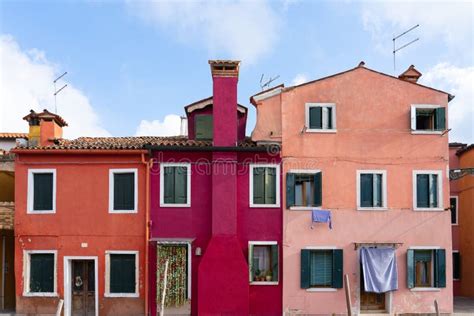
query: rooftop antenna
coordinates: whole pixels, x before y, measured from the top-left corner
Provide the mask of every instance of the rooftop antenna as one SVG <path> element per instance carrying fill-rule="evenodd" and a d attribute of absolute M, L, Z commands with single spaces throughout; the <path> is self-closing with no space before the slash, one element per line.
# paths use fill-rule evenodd
<path fill-rule="evenodd" d="M 264 80 L 264 74 L 262 74 L 261 77 L 260 82 L 260 86 L 262 90 L 262 91 L 270 85 L 273 81 L 277 80 L 280 76 L 278 75 L 272 78 L 271 76 L 265 83 Z"/>
<path fill-rule="evenodd" d="M 67 87 L 67 84 L 66 84 L 63 86 L 58 90 L 57 91 L 56 85 L 57 81 L 62 78 L 67 74 L 67 71 L 65 72 L 54 80 L 53 82 L 54 86 L 54 91 L 55 91 L 53 95 L 54 95 L 55 115 L 56 113 L 57 115 L 57 94 L 63 90 L 63 89 Z"/>
<path fill-rule="evenodd" d="M 419 38 L 417 38 L 405 44 L 400 47 L 396 48 L 396 40 L 406 34 L 418 27 L 419 27 L 419 24 L 418 24 L 414 26 L 402 33 L 397 36 L 394 36 L 392 40 L 393 42 L 393 59 L 394 71 L 396 71 L 396 52 L 410 45 L 419 40 Z"/>

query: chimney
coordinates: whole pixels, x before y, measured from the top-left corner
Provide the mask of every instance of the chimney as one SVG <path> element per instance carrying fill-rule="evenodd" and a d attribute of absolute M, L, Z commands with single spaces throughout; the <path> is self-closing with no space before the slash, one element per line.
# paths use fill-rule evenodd
<path fill-rule="evenodd" d="M 33 110 L 30 110 L 30 114 L 22 118 L 27 121 L 29 125 L 28 146 L 34 147 L 37 146 L 45 146 L 54 145 L 54 141 L 57 139 L 62 138 L 62 128 L 67 125 L 67 124 L 62 117 L 56 114 L 50 112 L 45 109 L 41 113 L 37 113 Z"/>
<path fill-rule="evenodd" d="M 213 146 L 236 146 L 237 142 L 237 87 L 240 61 L 224 60 L 209 60 L 213 82 Z"/>
<path fill-rule="evenodd" d="M 414 65 L 411 65 L 406 71 L 401 74 L 400 74 L 398 78 L 402 80 L 414 83 L 416 83 L 418 80 L 422 75 L 415 67 Z"/>

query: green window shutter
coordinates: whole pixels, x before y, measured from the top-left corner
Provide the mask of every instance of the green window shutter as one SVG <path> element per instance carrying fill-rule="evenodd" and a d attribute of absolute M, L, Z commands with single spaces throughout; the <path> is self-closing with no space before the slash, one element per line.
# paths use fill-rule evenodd
<path fill-rule="evenodd" d="M 302 289 L 306 289 L 310 287 L 310 257 L 311 251 L 306 249 L 302 249 L 301 252 L 301 287 Z"/>
<path fill-rule="evenodd" d="M 446 120 L 445 109 L 444 107 L 440 107 L 435 109 L 435 129 L 438 130 L 445 130 L 446 128 Z"/>
<path fill-rule="evenodd" d="M 443 288 L 446 287 L 446 256 L 445 249 L 436 249 L 435 252 L 435 287 L 439 288 Z"/>
<path fill-rule="evenodd" d="M 188 168 L 186 167 L 175 167 L 175 189 L 174 187 L 175 193 L 174 192 L 175 198 L 175 203 L 180 204 L 186 204 L 188 199 L 187 194 L 187 176 Z"/>
<path fill-rule="evenodd" d="M 33 210 L 53 210 L 53 173 L 38 173 L 33 175 L 33 184 L 34 188 L 33 197 Z"/>
<path fill-rule="evenodd" d="M 196 115 L 195 120 L 195 138 L 199 140 L 212 140 L 213 136 L 213 119 L 212 115 Z"/>
<path fill-rule="evenodd" d="M 270 167 L 266 167 L 265 170 L 265 204 L 276 204 L 276 168 Z"/>
<path fill-rule="evenodd" d="M 164 195 L 164 202 L 167 203 L 175 203 L 175 189 L 174 191 L 175 184 L 174 186 L 175 180 L 175 167 L 164 167 L 164 179 L 163 183 L 164 187 L 163 189 Z"/>
<path fill-rule="evenodd" d="M 429 175 L 427 174 L 418 174 L 416 178 L 417 194 L 417 207 L 429 207 Z"/>
<path fill-rule="evenodd" d="M 253 203 L 256 204 L 265 204 L 265 168 L 263 167 L 256 167 L 254 168 L 253 169 Z"/>
<path fill-rule="evenodd" d="M 286 173 L 286 206 L 288 210 L 290 207 L 295 205 L 295 174 L 290 173 Z"/>
<path fill-rule="evenodd" d="M 309 110 L 309 128 L 312 129 L 321 129 L 322 127 L 322 108 L 320 107 L 310 107 Z"/>
<path fill-rule="evenodd" d="M 412 249 L 408 249 L 407 252 L 407 287 L 410 288 L 414 288 L 415 284 L 415 267 L 414 250 Z"/>
<path fill-rule="evenodd" d="M 54 292 L 54 254 L 30 254 L 30 292 L 41 293 L 50 293 Z"/>
<path fill-rule="evenodd" d="M 254 272 L 253 255 L 253 245 L 251 244 L 249 244 L 248 255 L 249 274 L 249 282 L 252 282 L 254 278 Z"/>
<path fill-rule="evenodd" d="M 334 249 L 333 252 L 333 263 L 332 274 L 333 272 L 332 281 L 332 287 L 335 288 L 342 288 L 343 286 L 343 250 L 341 249 Z"/>
<path fill-rule="evenodd" d="M 136 287 L 136 282 L 135 278 L 136 274 L 135 259 L 135 255 L 131 254 L 110 254 L 110 293 L 135 293 Z"/>
<path fill-rule="evenodd" d="M 272 281 L 278 282 L 279 270 L 279 257 L 278 253 L 279 253 L 278 249 L 278 245 L 273 245 L 271 246 L 272 266 Z"/>
<path fill-rule="evenodd" d="M 321 206 L 322 204 L 322 172 L 317 172 L 319 173 L 314 174 L 314 206 Z"/>
<path fill-rule="evenodd" d="M 135 187 L 134 178 L 135 177 L 134 173 L 115 173 L 114 176 L 114 210 L 134 210 L 134 185 Z"/>
<path fill-rule="evenodd" d="M 360 201 L 361 207 L 372 207 L 373 205 L 373 174 L 361 174 L 360 177 Z"/>

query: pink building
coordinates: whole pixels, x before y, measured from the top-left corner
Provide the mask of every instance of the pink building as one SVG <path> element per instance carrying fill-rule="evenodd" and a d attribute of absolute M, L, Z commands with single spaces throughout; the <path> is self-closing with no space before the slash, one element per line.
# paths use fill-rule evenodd
<path fill-rule="evenodd" d="M 448 137 L 444 132 L 447 128 L 447 106 L 452 97 L 448 93 L 420 85 L 416 80 L 422 75 L 412 66 L 398 78 L 366 68 L 362 62 L 358 67 L 327 77 L 292 87 L 279 86 L 252 97 L 251 101 L 257 108 L 257 123 L 251 138 L 256 142 L 280 142 L 282 146 L 283 203 L 283 273 L 285 280 L 283 287 L 283 311 L 287 313 L 319 314 L 346 313 L 343 275 L 348 275 L 352 305 L 355 312 L 374 311 L 393 313 L 422 313 L 434 311 L 433 300 L 438 301 L 441 312 L 452 312 L 452 271 L 451 218 L 449 210 Z M 380 293 L 369 292 L 364 281 L 375 274 L 359 259 L 363 252 L 375 253 L 381 249 L 387 249 L 399 289 Z M 328 210 L 332 219 L 332 230 L 326 223 L 312 222 L 313 210 Z M 367 258 L 368 262 L 376 266 L 381 262 Z"/>

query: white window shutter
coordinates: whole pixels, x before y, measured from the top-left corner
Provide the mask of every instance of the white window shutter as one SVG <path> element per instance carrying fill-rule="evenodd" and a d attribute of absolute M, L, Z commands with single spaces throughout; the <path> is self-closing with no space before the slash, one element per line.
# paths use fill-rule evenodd
<path fill-rule="evenodd" d="M 411 108 L 411 130 L 416 130 L 416 106 L 412 105 Z"/>

